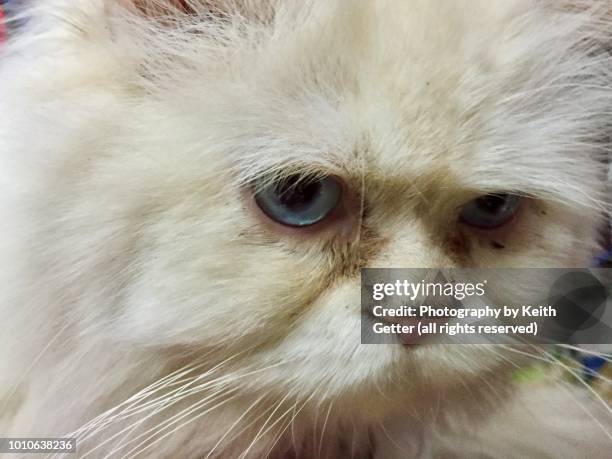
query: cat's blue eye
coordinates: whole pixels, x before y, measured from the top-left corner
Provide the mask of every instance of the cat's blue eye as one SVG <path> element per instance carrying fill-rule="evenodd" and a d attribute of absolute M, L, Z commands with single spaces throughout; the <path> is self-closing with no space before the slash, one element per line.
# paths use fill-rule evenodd
<path fill-rule="evenodd" d="M 255 201 L 262 211 L 271 219 L 283 225 L 294 227 L 305 227 L 313 225 L 329 217 L 338 206 L 342 195 L 342 185 L 338 180 L 330 176 L 317 179 L 304 178 L 298 175 L 294 175 L 260 188 L 255 195 Z"/>
<path fill-rule="evenodd" d="M 515 216 L 519 209 L 521 204 L 521 197 L 517 195 L 508 193 L 498 193 L 485 195 L 471 201 L 463 206 L 460 215 L 460 219 L 463 223 L 477 228 L 486 229 L 494 229 L 500 227 L 511 220 Z"/>

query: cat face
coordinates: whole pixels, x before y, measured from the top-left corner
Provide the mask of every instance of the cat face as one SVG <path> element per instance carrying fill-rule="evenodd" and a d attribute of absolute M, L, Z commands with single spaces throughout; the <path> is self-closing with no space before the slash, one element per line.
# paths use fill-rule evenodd
<path fill-rule="evenodd" d="M 36 246 L 45 246 L 40 265 L 54 268 L 52 275 L 85 330 L 143 346 L 203 348 L 244 367 L 277 367 L 244 383 L 254 390 L 270 387 L 307 394 L 323 387 L 329 396 L 374 392 L 378 386 L 390 391 L 448 386 L 501 365 L 504 359 L 476 346 L 360 346 L 359 278 L 362 267 L 480 267 L 585 266 L 592 254 L 604 190 L 600 140 L 608 119 L 609 95 L 603 86 L 611 70 L 600 49 L 605 31 L 597 29 L 597 12 L 566 9 L 551 2 L 374 1 L 245 2 L 239 13 L 220 5 L 173 10 L 160 21 L 139 9 L 105 9 L 107 29 L 93 12 L 83 11 L 85 34 L 69 33 L 70 54 L 59 67 L 47 61 L 45 79 L 29 76 L 41 92 L 22 96 L 33 106 L 50 96 L 48 114 L 32 129 L 45 139 L 26 148 L 32 159 L 53 152 L 37 190 L 48 198 L 37 209 Z M 289 204 L 278 197 L 283 186 L 293 194 Z M 501 219 L 487 222 L 503 206 L 509 205 Z M 494 207 L 488 216 L 479 214 L 488 201 Z"/>

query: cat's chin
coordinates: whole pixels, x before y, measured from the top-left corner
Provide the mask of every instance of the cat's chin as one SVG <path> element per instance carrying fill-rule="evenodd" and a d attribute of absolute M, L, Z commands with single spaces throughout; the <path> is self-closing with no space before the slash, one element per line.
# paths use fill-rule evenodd
<path fill-rule="evenodd" d="M 267 457 L 275 459 L 307 459 L 315 457 L 351 457 L 357 459 L 364 459 L 374 457 L 376 446 L 373 440 L 373 435 L 369 432 L 367 428 L 351 431 L 350 433 L 341 433 L 338 437 L 336 431 L 322 437 L 322 431 L 316 432 L 312 432 L 300 438 L 292 438 L 288 436 L 280 441 L 270 449 Z"/>

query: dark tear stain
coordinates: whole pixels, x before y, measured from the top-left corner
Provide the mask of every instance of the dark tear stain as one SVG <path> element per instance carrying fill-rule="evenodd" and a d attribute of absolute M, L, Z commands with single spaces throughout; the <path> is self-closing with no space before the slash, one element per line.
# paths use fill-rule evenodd
<path fill-rule="evenodd" d="M 471 243 L 469 239 L 466 234 L 459 230 L 452 234 L 448 240 L 447 253 L 452 257 L 457 260 L 465 260 L 469 255 L 471 251 Z"/>
<path fill-rule="evenodd" d="M 333 277 L 353 277 L 359 274 L 360 268 L 365 268 L 372 259 L 376 257 L 386 242 L 379 234 L 379 233 L 366 225 L 364 225 L 361 230 L 360 236 L 358 240 L 347 241 L 344 243 L 332 242 L 327 248 L 331 253 L 331 258 L 334 264 L 333 273 Z"/>
<path fill-rule="evenodd" d="M 491 247 L 498 250 L 505 249 L 506 247 L 505 245 L 497 241 L 491 241 Z"/>

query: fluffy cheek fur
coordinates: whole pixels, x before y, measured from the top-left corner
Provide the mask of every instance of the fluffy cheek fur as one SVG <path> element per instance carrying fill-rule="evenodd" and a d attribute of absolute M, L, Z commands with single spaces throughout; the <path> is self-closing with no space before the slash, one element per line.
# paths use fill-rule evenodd
<path fill-rule="evenodd" d="M 518 0 L 498 9 L 479 4 L 484 20 L 475 19 L 457 4 L 382 2 L 288 2 L 271 21 L 253 24 L 248 16 L 222 26 L 200 22 L 196 33 L 148 23 L 149 18 L 114 16 L 107 20 L 84 9 L 70 15 L 89 31 L 85 38 L 71 28 L 35 37 L 31 61 L 10 55 L 0 77 L 2 111 L 16 116 L 1 120 L 3 163 L 18 179 L 8 184 L 1 207 L 9 216 L 6 253 L 21 247 L 18 266 L 1 274 L 15 285 L 2 302 L 32 305 L 14 317 L 22 325 L 34 314 L 45 338 L 59 327 L 47 327 L 59 317 L 67 321 L 71 338 L 112 340 L 132 346 L 156 348 L 188 347 L 215 353 L 220 360 L 234 356 L 245 367 L 281 366 L 242 385 L 252 391 L 271 386 L 281 394 L 309 394 L 324 386 L 326 397 L 352 397 L 381 388 L 416 400 L 473 375 L 481 376 L 501 364 L 499 357 L 480 349 L 443 347 L 409 352 L 397 346 L 359 346 L 359 268 L 366 266 L 584 266 L 592 254 L 604 190 L 598 142 L 611 99 L 604 87 L 611 72 L 594 51 L 605 36 L 589 13 L 569 12 Z M 359 204 L 346 232 L 330 230 L 299 237 L 278 232 L 253 208 L 248 183 L 259 174 L 287 169 L 320 170 L 342 177 Z M 457 223 L 457 208 L 477 195 L 503 190 L 523 193 L 529 197 L 512 229 L 501 234 L 477 233 Z M 37 59 L 51 48 L 54 39 L 65 49 L 61 59 Z M 392 409 L 380 396 L 372 395 L 371 411 Z M 39 71 L 22 73 L 33 64 Z"/>

